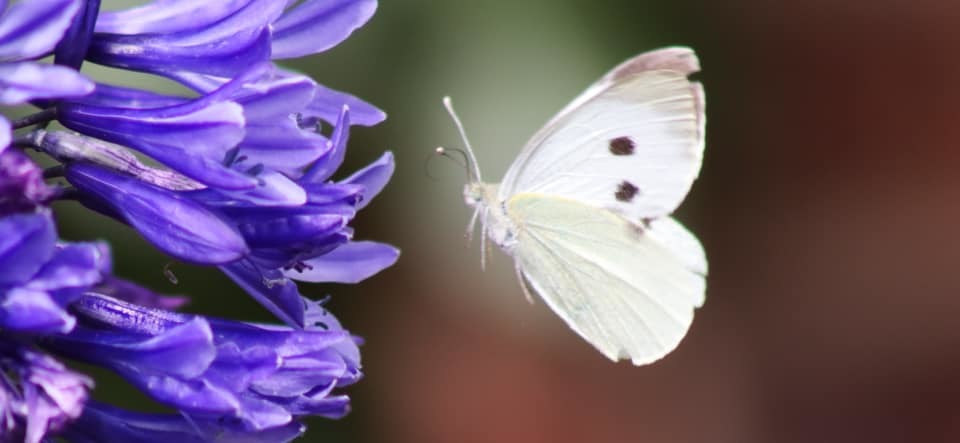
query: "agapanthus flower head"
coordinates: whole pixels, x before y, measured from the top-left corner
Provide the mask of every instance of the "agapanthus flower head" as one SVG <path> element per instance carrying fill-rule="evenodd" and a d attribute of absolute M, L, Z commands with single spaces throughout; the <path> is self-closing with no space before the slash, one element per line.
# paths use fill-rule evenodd
<path fill-rule="evenodd" d="M 12 121 L 0 115 L 0 367 L 7 375 L 0 387 L 0 440 L 44 441 L 55 436 L 74 441 L 288 441 L 305 431 L 299 419 L 306 416 L 341 417 L 350 410 L 345 388 L 362 378 L 358 339 L 319 302 L 302 296 L 296 281 L 356 283 L 393 264 L 399 253 L 392 246 L 370 241 L 355 241 L 351 221 L 385 186 L 395 167 L 390 153 L 344 179 L 333 180 L 344 159 L 351 125 L 371 126 L 385 119 L 384 112 L 356 97 L 324 87 L 308 77 L 279 67 L 274 60 L 305 56 L 332 48 L 366 22 L 377 8 L 374 0 L 231 1 L 157 0 L 123 11 L 101 12 L 99 0 L 31 0 L 0 4 L 0 105 L 34 105 L 39 111 Z M 156 293 L 112 273 L 108 245 L 96 242 L 67 243 L 59 239 L 50 206 L 61 201 L 74 201 L 130 227 L 167 256 L 223 272 L 277 317 L 279 324 L 257 324 L 176 312 L 188 299 Z M 87 400 L 94 381 L 70 369 L 65 358 L 107 368 L 176 414 L 144 414 Z M 193 92 L 180 96 L 94 81 L 80 72 L 85 62 L 172 79 Z M 46 156 L 59 164 L 42 170 L 25 152 Z M 334 129 L 323 133 L 321 121 Z"/>

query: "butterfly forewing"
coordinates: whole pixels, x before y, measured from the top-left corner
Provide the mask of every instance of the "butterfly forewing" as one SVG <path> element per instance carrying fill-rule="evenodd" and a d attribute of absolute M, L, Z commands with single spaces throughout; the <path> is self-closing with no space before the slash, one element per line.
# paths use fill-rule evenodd
<path fill-rule="evenodd" d="M 508 172 L 500 188 L 500 199 L 505 200 L 516 193 L 529 192 L 566 197 L 595 207 L 613 210 L 633 221 L 656 218 L 670 213 L 679 205 L 699 172 L 703 148 L 704 102 L 701 86 L 686 77 L 698 68 L 695 55 L 687 48 L 670 48 L 638 56 L 617 67 L 569 105 L 529 142 Z"/>
<path fill-rule="evenodd" d="M 705 260 L 699 244 L 682 226 L 668 218 L 661 233 L 656 223 L 645 229 L 613 213 L 568 199 L 539 194 L 524 193 L 507 200 L 507 211 L 516 226 L 517 244 L 513 252 L 519 268 L 530 285 L 569 326 L 610 359 L 630 358 L 637 365 L 654 362 L 676 347 L 690 326 L 694 308 L 703 303 Z"/>

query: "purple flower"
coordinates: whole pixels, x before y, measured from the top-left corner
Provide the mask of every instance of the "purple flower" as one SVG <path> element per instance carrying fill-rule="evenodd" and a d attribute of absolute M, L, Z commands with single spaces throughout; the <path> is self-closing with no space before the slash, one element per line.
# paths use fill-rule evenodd
<path fill-rule="evenodd" d="M 372 16 L 376 8 L 375 0 L 309 0 L 300 2 L 288 9 L 291 2 L 268 0 L 234 0 L 214 3 L 185 0 L 168 0 L 125 11 L 100 14 L 88 59 L 104 65 L 158 74 L 172 78 L 201 93 L 210 92 L 249 67 L 269 59 L 284 59 L 313 54 L 327 50 L 345 39 Z M 312 126 L 318 118 L 333 123 L 344 104 L 351 106 L 355 124 L 374 125 L 386 118 L 382 111 L 350 95 L 314 84 L 310 102 L 299 112 L 303 121 Z M 275 67 L 276 74 L 269 77 L 299 76 Z M 188 15 L 192 20 L 179 19 Z"/>
<path fill-rule="evenodd" d="M 395 167 L 390 153 L 342 180 L 332 178 L 344 161 L 351 125 L 371 126 L 386 118 L 381 110 L 353 96 L 326 88 L 308 77 L 279 68 L 272 61 L 319 53 L 341 42 L 373 16 L 375 0 L 229 1 L 157 0 L 126 11 L 100 12 L 100 0 L 29 0 L 10 5 L 0 0 L 0 105 L 35 105 L 39 112 L 11 121 L 0 115 L 0 367 L 6 375 L 0 385 L 0 440 L 47 441 L 55 437 L 73 441 L 288 441 L 305 432 L 300 419 L 311 415 L 338 419 L 349 411 L 350 400 L 343 389 L 362 378 L 358 339 L 318 302 L 303 297 L 295 281 L 356 283 L 395 263 L 399 252 L 390 245 L 356 240 L 350 222 L 386 185 Z M 70 199 L 134 229 L 156 248 L 175 259 L 218 268 L 277 317 L 282 325 L 255 324 L 174 312 L 188 299 L 158 294 L 112 273 L 108 248 L 103 243 L 61 242 L 49 206 Z M 143 414 L 86 400 L 94 381 L 65 367 L 61 357 L 109 369 L 176 414 Z M 163 76 L 184 85 L 191 93 L 180 96 L 92 81 L 79 72 L 85 60 L 124 70 Z M 42 171 L 24 152 L 29 148 L 59 164 Z M 334 128 L 321 133 L 321 120 Z M 54 120 L 67 130 L 49 127 Z M 38 61 L 52 55 L 53 64 Z"/>
<path fill-rule="evenodd" d="M 207 185 L 233 189 L 249 189 L 256 185 L 255 178 L 222 164 L 227 152 L 242 140 L 244 133 L 244 121 L 241 106 L 229 101 L 218 101 L 216 93 L 197 99 L 186 101 L 182 104 L 144 109 L 132 109 L 128 107 L 91 105 L 82 101 L 64 102 L 57 106 L 58 119 L 67 127 L 83 134 L 136 149 L 184 175 Z"/>
<path fill-rule="evenodd" d="M 106 206 L 102 212 L 116 216 L 135 228 L 162 251 L 182 259 L 202 263 L 220 263 L 234 261 L 244 256 L 249 250 L 236 228 L 227 223 L 217 214 L 208 210 L 200 204 L 177 193 L 100 166 L 78 162 L 67 167 L 65 177 L 83 193 L 79 198 L 96 208 L 101 204 Z"/>
<path fill-rule="evenodd" d="M 65 334 L 75 329 L 76 317 L 66 310 L 82 293 L 100 282 L 103 274 L 109 271 L 109 258 L 103 244 L 58 244 L 54 223 L 47 210 L 41 212 L 14 214 L 0 217 L 0 332 L 0 370 L 8 375 L 0 386 L 0 433 L 5 441 L 17 439 L 29 442 L 39 442 L 47 432 L 58 430 L 80 415 L 92 382 L 86 377 L 69 371 L 53 358 L 37 351 L 29 345 L 34 336 Z"/>
<path fill-rule="evenodd" d="M 56 194 L 55 190 L 46 184 L 42 176 L 42 171 L 24 154 L 18 150 L 11 149 L 0 152 L 0 216 L 20 212 L 29 212 L 51 200 Z"/>
<path fill-rule="evenodd" d="M 60 66 L 38 63 L 34 61 L 51 53 L 66 31 L 81 4 L 75 0 L 36 0 L 29 2 L 21 2 L 11 6 L 4 2 L 0 3 L 0 86 L 0 105 L 15 105 L 38 99 L 83 96 L 93 91 L 95 85 L 75 70 Z M 0 115 L 0 152 L 11 142 L 10 122 Z"/>
<path fill-rule="evenodd" d="M 75 324 L 74 316 L 67 312 L 67 307 L 83 292 L 99 282 L 102 274 L 109 271 L 110 264 L 106 246 L 102 244 L 57 244 L 57 236 L 53 221 L 47 210 L 37 213 L 9 215 L 0 219 L 0 328 L 5 334 L 18 333 L 62 333 L 71 331 Z"/>
<path fill-rule="evenodd" d="M 325 312 L 320 316 L 324 326 L 309 326 L 305 329 L 250 324 L 181 314 L 127 303 L 90 291 L 73 305 L 82 324 L 68 334 L 46 338 L 45 347 L 67 356 L 111 369 L 156 399 L 193 417 L 208 418 L 226 417 L 240 421 L 247 429 L 258 431 L 289 424 L 296 415 L 314 415 L 339 417 L 347 413 L 348 397 L 334 394 L 334 389 L 352 384 L 360 378 L 359 352 L 352 336 L 342 328 L 332 315 Z"/>
<path fill-rule="evenodd" d="M 71 421 L 81 416 L 88 393 L 93 384 L 89 378 L 69 370 L 53 358 L 8 340 L 0 340 L 0 367 L 5 375 L 0 392 L 0 433 L 3 437 L 3 441 L 21 441 L 32 443 L 43 441 L 47 433 L 60 431 Z"/>

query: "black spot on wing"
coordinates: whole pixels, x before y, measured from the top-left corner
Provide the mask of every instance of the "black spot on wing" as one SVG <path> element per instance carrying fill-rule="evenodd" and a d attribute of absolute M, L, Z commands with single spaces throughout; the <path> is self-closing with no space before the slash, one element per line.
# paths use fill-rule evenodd
<path fill-rule="evenodd" d="M 621 156 L 634 154 L 635 144 L 628 136 L 622 136 L 610 140 L 609 145 L 609 151 L 614 155 Z"/>
<path fill-rule="evenodd" d="M 639 188 L 635 185 L 625 180 L 618 185 L 617 189 L 614 194 L 615 198 L 619 201 L 624 202 L 628 202 L 632 201 L 635 196 L 640 192 Z"/>

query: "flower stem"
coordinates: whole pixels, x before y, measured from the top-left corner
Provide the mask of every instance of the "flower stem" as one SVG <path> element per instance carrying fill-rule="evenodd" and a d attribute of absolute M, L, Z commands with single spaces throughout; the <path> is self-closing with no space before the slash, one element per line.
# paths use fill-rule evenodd
<path fill-rule="evenodd" d="M 62 165 L 55 166 L 44 169 L 43 174 L 44 179 L 47 179 L 63 177 L 65 172 L 65 167 Z"/>
<path fill-rule="evenodd" d="M 79 200 L 80 193 L 76 188 L 72 187 L 64 187 L 61 191 L 57 198 L 60 200 L 72 200 L 76 201 Z"/>
<path fill-rule="evenodd" d="M 13 121 L 12 123 L 13 129 L 18 129 L 40 123 L 47 123 L 55 119 L 56 119 L 56 108 L 48 108 L 36 113 L 24 117 Z"/>

